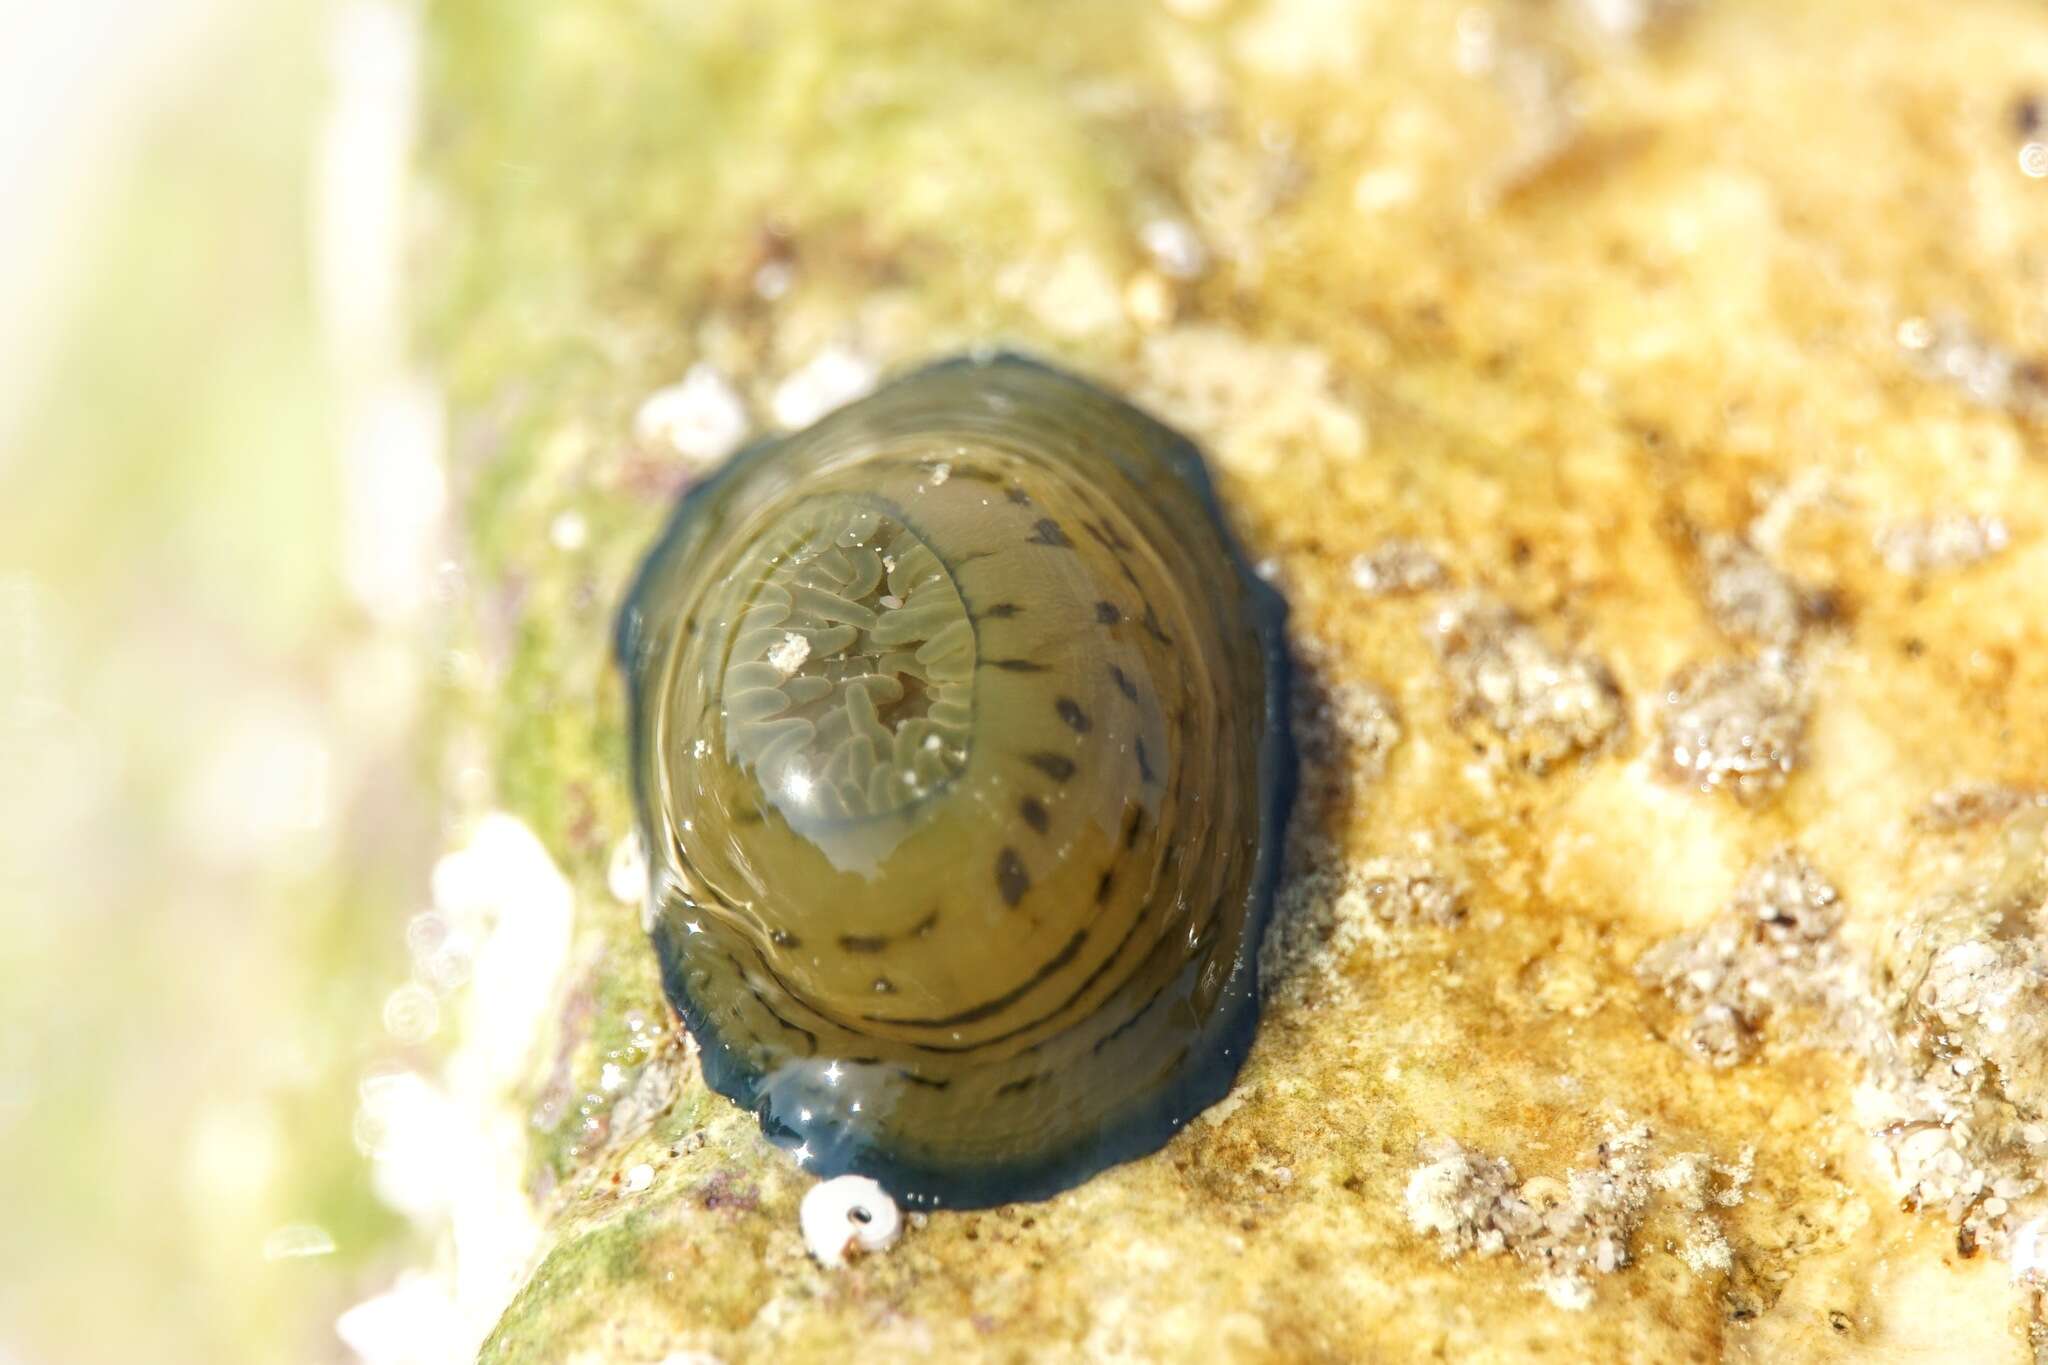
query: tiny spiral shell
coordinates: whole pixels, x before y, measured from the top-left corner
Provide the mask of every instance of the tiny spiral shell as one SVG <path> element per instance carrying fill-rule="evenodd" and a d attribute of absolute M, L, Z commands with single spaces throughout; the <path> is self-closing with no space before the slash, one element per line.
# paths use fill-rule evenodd
<path fill-rule="evenodd" d="M 849 1251 L 873 1254 L 892 1248 L 900 1235 L 902 1223 L 899 1207 L 877 1183 L 865 1177 L 848 1175 L 819 1182 L 806 1192 L 799 1209 L 799 1224 L 808 1251 L 822 1264 L 830 1268 L 843 1264 Z"/>

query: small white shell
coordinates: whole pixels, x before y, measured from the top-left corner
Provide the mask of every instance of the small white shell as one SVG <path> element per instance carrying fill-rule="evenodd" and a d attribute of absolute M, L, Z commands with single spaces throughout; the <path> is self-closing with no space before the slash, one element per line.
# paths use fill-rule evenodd
<path fill-rule="evenodd" d="M 895 1202 L 874 1180 L 850 1174 L 818 1183 L 803 1197 L 799 1214 L 801 1230 L 808 1252 L 827 1268 L 843 1265 L 847 1251 L 857 1247 L 863 1253 L 883 1252 L 893 1246 L 901 1234 L 901 1215 Z"/>

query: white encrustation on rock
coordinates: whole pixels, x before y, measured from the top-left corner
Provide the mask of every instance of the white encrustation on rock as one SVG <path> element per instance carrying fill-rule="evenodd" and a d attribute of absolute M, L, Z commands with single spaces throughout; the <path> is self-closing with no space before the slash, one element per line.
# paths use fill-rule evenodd
<path fill-rule="evenodd" d="M 799 1219 L 806 1248 L 815 1259 L 828 1268 L 842 1266 L 850 1252 L 876 1253 L 888 1250 L 899 1238 L 902 1226 L 901 1214 L 894 1200 L 873 1179 L 849 1175 L 820 1182 L 807 1192 L 800 1206 Z"/>
<path fill-rule="evenodd" d="M 640 405 L 634 419 L 635 434 L 642 442 L 667 448 L 683 458 L 695 473 L 709 472 L 740 446 L 748 431 L 748 414 L 743 400 L 722 372 L 712 365 L 700 362 L 692 366 L 681 381 L 653 392 Z"/>

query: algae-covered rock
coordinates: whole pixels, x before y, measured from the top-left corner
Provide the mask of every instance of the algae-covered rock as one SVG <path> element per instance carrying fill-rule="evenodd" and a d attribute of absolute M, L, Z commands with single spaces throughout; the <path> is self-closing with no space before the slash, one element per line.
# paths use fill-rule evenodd
<path fill-rule="evenodd" d="M 2041 1352 L 2048 1100 L 2028 1049 L 2048 1017 L 2040 793 L 2048 787 L 2048 312 L 2043 312 L 2048 16 L 2027 3 L 1337 4 L 1307 1 L 471 4 L 436 10 L 426 128 L 425 339 L 449 386 L 468 585 L 454 707 L 494 803 L 527 822 L 576 890 L 574 941 L 519 1098 L 532 1143 L 525 1191 L 543 1231 L 534 1263 L 482 1350 L 487 1361 L 1241 1359 L 2032 1359 Z M 1266 963 L 1267 1014 L 1237 1088 L 1163 1149 L 1043 1203 L 914 1218 L 893 1250 L 829 1271 L 805 1254 L 796 1212 L 811 1177 L 704 1083 L 662 997 L 635 903 L 619 686 L 606 661 L 611 609 L 675 493 L 751 432 L 791 427 L 934 355 L 994 342 L 1048 356 L 1130 396 L 1201 441 L 1246 551 L 1291 601 L 1305 789 Z"/>

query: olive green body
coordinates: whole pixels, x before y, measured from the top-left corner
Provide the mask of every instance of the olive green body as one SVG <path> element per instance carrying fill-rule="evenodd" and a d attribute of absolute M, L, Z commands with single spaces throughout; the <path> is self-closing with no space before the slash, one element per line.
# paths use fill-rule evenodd
<path fill-rule="evenodd" d="M 1291 783 L 1278 598 L 1248 573 L 1217 515 L 1193 447 L 1120 400 L 1051 369 L 1007 357 L 942 365 L 903 379 L 803 432 L 748 451 L 687 498 L 621 614 L 620 655 L 632 701 L 632 764 L 650 856 L 656 937 L 672 998 L 704 1045 L 707 1075 L 818 1170 L 871 1173 L 910 1202 L 968 1204 L 1039 1195 L 1151 1146 L 1228 1087 L 1256 1009 L 1252 956 L 1268 902 Z"/>

